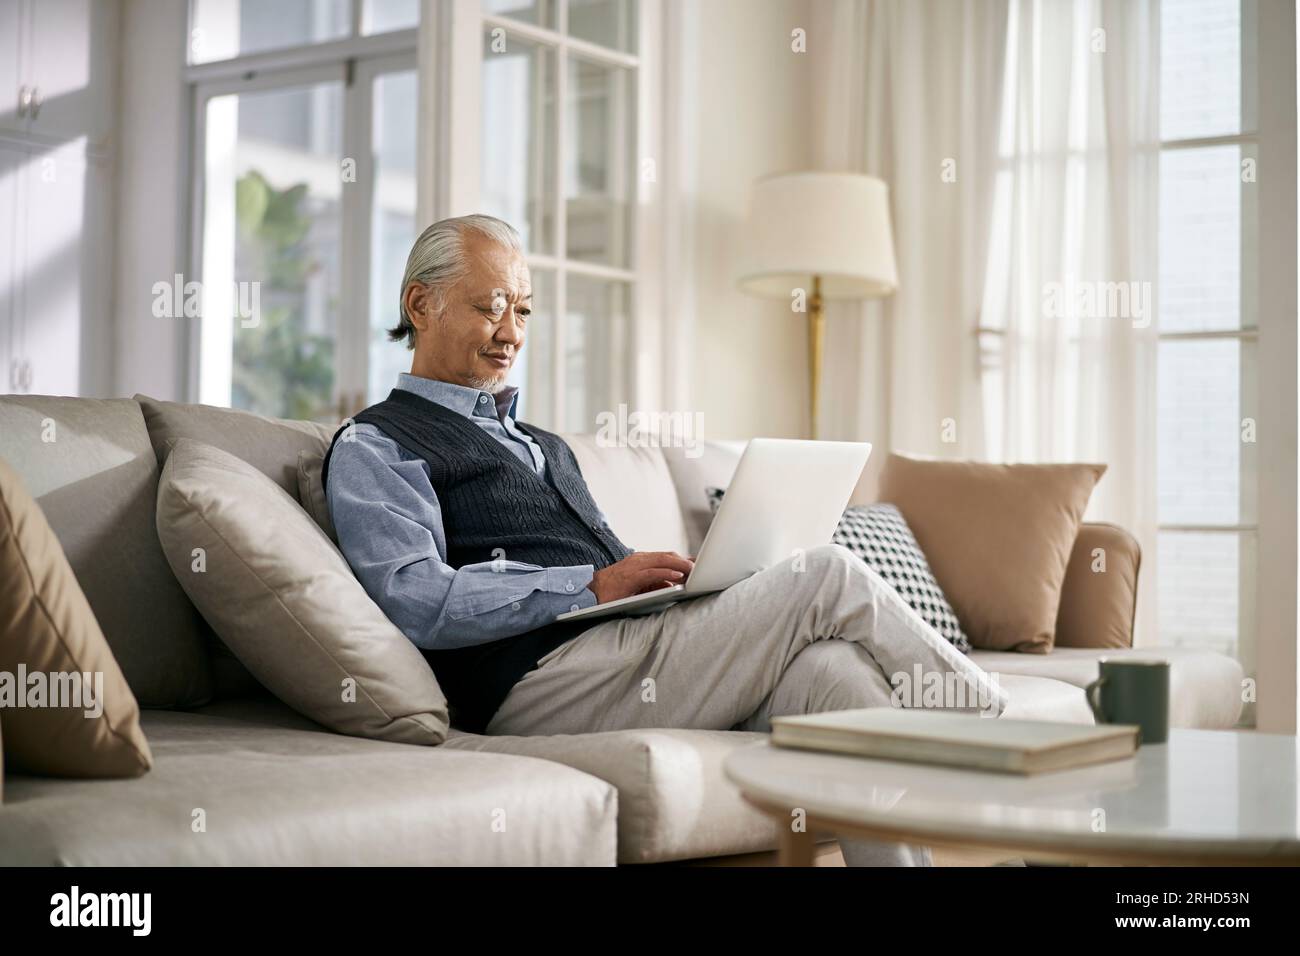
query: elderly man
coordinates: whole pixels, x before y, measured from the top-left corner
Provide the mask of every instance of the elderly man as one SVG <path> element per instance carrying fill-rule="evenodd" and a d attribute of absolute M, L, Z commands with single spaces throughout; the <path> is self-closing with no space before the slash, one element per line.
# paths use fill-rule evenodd
<path fill-rule="evenodd" d="M 768 730 L 770 716 L 890 704 L 892 674 L 933 673 L 965 683 L 965 690 L 1000 714 L 1006 699 L 994 681 L 945 641 L 856 556 L 830 544 L 760 572 L 724 591 L 646 615 L 557 622 L 557 614 L 683 581 L 693 560 L 672 552 L 632 552 L 617 536 L 592 499 L 572 452 L 559 436 L 514 419 L 518 393 L 505 381 L 525 342 L 532 300 L 530 278 L 515 230 L 500 220 L 478 214 L 435 223 L 417 238 L 402 281 L 399 323 L 389 335 L 414 350 L 412 366 L 385 400 L 366 409 L 336 435 L 324 465 L 327 500 L 342 550 L 367 592 L 430 662 L 460 728 L 492 734 L 567 734 L 639 727 Z M 927 848 L 842 841 L 849 864 L 928 864 Z"/>

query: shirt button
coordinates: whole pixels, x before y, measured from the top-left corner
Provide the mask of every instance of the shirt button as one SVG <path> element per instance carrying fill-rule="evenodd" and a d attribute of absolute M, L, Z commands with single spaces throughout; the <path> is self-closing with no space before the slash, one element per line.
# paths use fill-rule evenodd
<path fill-rule="evenodd" d="M 486 404 L 488 401 L 488 395 L 481 394 L 478 400 L 480 404 Z"/>
<path fill-rule="evenodd" d="M 577 604 L 573 604 L 570 609 L 573 612 L 577 612 L 580 608 L 581 607 Z"/>
<path fill-rule="evenodd" d="M 565 590 L 568 592 L 572 592 L 576 589 L 572 582 L 566 583 Z"/>
<path fill-rule="evenodd" d="M 519 602 L 513 602 L 512 605 L 512 610 L 519 611 L 521 606 Z"/>

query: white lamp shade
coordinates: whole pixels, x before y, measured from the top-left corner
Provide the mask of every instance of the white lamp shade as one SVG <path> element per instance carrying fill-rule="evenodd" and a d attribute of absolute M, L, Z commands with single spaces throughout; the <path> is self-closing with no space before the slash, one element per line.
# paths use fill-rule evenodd
<path fill-rule="evenodd" d="M 892 294 L 898 285 L 886 183 L 877 178 L 858 174 L 810 172 L 771 176 L 758 181 L 753 190 L 748 223 L 748 265 L 739 281 L 741 290 L 755 295 L 788 298 L 796 287 L 811 291 L 811 277 L 820 275 L 822 296 L 829 299 L 871 298 Z"/>

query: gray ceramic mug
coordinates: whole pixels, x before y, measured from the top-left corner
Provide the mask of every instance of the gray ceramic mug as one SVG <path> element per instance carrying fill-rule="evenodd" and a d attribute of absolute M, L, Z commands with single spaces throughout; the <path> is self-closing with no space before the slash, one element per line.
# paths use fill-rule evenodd
<path fill-rule="evenodd" d="M 1099 678 L 1086 687 L 1087 700 L 1098 723 L 1117 724 L 1134 724 L 1140 727 L 1139 743 L 1162 743 L 1167 740 L 1169 716 L 1169 662 L 1161 660 L 1121 660 L 1102 658 L 1099 662 Z"/>

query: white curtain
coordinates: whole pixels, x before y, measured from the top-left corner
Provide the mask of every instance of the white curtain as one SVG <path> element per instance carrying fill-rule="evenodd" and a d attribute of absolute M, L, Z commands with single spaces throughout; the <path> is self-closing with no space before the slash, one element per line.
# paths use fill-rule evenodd
<path fill-rule="evenodd" d="M 1159 134 L 1159 8 L 1156 0 L 1014 0 L 1009 16 L 1007 61 L 989 261 L 982 312 L 986 353 L 982 379 L 988 453 L 1001 460 L 1046 461 L 1084 460 L 1105 462 L 1109 470 L 1092 497 L 1088 518 L 1117 522 L 1137 536 L 1144 553 L 1138 638 L 1153 637 L 1156 602 L 1155 333 Z"/>
<path fill-rule="evenodd" d="M 827 438 L 863 438 L 874 442 L 877 450 L 857 498 L 872 498 L 875 478 L 889 449 L 947 457 L 981 458 L 983 447 L 976 330 L 983 288 L 996 147 L 988 123 L 996 124 L 1006 39 L 1007 0 L 968 3 L 876 0 L 843 0 L 822 6 L 822 31 L 834 48 L 819 78 L 817 121 L 822 168 L 859 170 L 881 177 L 890 185 L 900 286 L 890 299 L 865 305 L 833 304 L 828 308 L 826 388 L 822 405 Z"/>
<path fill-rule="evenodd" d="M 1138 640 L 1154 631 L 1156 534 L 1154 383 L 1159 41 L 1158 0 L 1012 0 L 964 4 L 937 0 L 842 0 L 834 6 L 836 52 L 821 79 L 827 104 L 819 117 L 824 165 L 875 173 L 891 184 L 900 280 L 898 295 L 860 316 L 834 315 L 844 348 L 828 347 L 826 409 L 841 409 L 832 437 L 861 437 L 900 451 L 1002 461 L 1101 461 L 1109 467 L 1090 504 L 1088 520 L 1110 520 L 1134 532 L 1143 548 Z M 854 378 L 875 380 L 877 407 L 864 409 L 866 388 Z M 861 85 L 857 98 L 834 88 L 838 82 Z M 843 330 L 857 319 L 856 341 Z"/>

